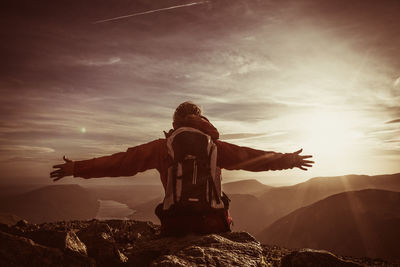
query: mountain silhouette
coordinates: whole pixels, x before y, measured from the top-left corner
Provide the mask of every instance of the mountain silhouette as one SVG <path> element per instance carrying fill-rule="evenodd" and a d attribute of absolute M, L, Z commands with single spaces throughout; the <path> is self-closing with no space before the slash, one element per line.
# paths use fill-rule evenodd
<path fill-rule="evenodd" d="M 224 193 L 227 193 L 231 200 L 230 205 L 230 212 L 234 220 L 234 224 L 233 229 L 236 230 L 247 231 L 251 233 L 257 233 L 262 230 L 265 226 L 264 224 L 260 224 L 259 220 L 252 220 L 256 216 L 263 216 L 262 202 L 255 196 L 265 192 L 273 187 L 261 183 L 256 180 L 242 180 L 240 181 L 230 182 L 222 185 Z M 132 200 L 130 207 L 132 209 L 136 212 L 129 217 L 135 220 L 150 221 L 154 223 L 160 223 L 154 212 L 155 207 L 163 201 L 163 196 L 161 195 L 143 203 L 136 205 L 132 205 Z"/>
<path fill-rule="evenodd" d="M 4 213 L 0 212 L 0 224 L 5 224 L 9 226 L 16 224 L 19 221 L 23 219 L 13 214 L 9 213 Z"/>
<path fill-rule="evenodd" d="M 135 211 L 130 217 L 131 219 L 143 221 L 150 221 L 157 224 L 160 224 L 160 221 L 155 214 L 155 209 L 158 204 L 162 203 L 163 199 L 161 196 L 159 196 L 147 202 L 137 205 L 131 208 Z"/>
<path fill-rule="evenodd" d="M 400 193 L 385 190 L 367 189 L 366 190 L 346 192 L 331 196 L 306 207 L 301 208 L 278 220 L 257 235 L 261 242 L 293 248 L 306 247 L 316 249 L 325 249 L 341 255 L 377 257 L 389 259 L 400 259 L 400 247 L 398 243 L 400 239 Z"/>
<path fill-rule="evenodd" d="M 63 220 L 86 219 L 91 219 L 95 217 L 99 206 L 97 199 L 87 190 L 77 185 L 52 185 L 30 191 L 22 194 L 5 197 L 0 200 L 0 210 L 1 212 L 14 214 L 31 222 L 36 223 L 50 222 Z"/>
<path fill-rule="evenodd" d="M 247 180 L 243 180 L 232 182 L 230 182 L 222 184 L 222 188 L 225 193 L 230 194 L 246 194 L 257 195 L 262 194 L 268 191 L 274 187 L 266 185 L 254 179 L 249 179 Z"/>
<path fill-rule="evenodd" d="M 332 177 L 319 177 L 310 179 L 305 182 L 290 186 L 278 187 L 272 187 L 260 196 L 259 199 L 262 203 L 264 217 L 263 222 L 264 228 L 278 219 L 301 207 L 306 206 L 334 194 L 347 191 L 352 191 L 366 189 L 378 189 L 394 191 L 400 191 L 400 173 L 396 174 L 371 176 L 363 175 L 351 175 Z"/>

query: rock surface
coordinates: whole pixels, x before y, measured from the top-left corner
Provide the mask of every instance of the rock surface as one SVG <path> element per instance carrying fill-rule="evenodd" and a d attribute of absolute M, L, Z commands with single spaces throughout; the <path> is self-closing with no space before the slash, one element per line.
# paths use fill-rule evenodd
<path fill-rule="evenodd" d="M 329 252 L 321 250 L 316 250 L 306 249 L 299 251 L 295 251 L 286 256 L 282 258 L 281 263 L 281 267 L 300 267 L 304 266 L 313 267 L 317 267 L 321 266 L 328 267 L 358 267 L 362 265 L 350 261 L 346 261 L 341 259 Z"/>
<path fill-rule="evenodd" d="M 259 242 L 246 232 L 233 232 L 218 235 L 214 234 L 200 236 L 198 235 L 191 235 L 183 237 L 169 237 L 161 238 L 144 242 L 138 242 L 128 253 L 131 263 L 136 266 L 203 266 L 262 266 L 263 259 L 262 248 Z"/>
<path fill-rule="evenodd" d="M 30 239 L 15 235 L 13 235 L 0 231 L 0 266 L 95 266 L 95 262 L 93 259 L 79 255 L 74 255 L 65 253 L 59 249 L 45 246 L 36 243 Z"/>
<path fill-rule="evenodd" d="M 75 221 L 51 223 L 46 223 L 39 225 L 27 223 L 19 223 L 13 226 L 2 225 L 0 229 L 0 266 L 361 266 L 394 266 L 382 260 L 338 257 L 328 252 L 305 250 L 291 250 L 275 246 L 262 245 L 252 236 L 246 232 L 235 232 L 220 234 L 198 235 L 190 235 L 179 237 L 166 237 L 160 236 L 159 226 L 152 223 L 129 220 L 112 220 L 104 221 L 93 220 L 89 221 Z"/>

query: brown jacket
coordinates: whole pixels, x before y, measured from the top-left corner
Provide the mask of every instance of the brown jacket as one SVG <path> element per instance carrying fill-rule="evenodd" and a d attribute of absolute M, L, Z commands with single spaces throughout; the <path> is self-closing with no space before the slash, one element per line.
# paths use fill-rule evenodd
<path fill-rule="evenodd" d="M 122 152 L 107 156 L 85 160 L 75 162 L 74 175 L 76 177 L 90 178 L 103 177 L 133 176 L 138 173 L 151 169 L 157 169 L 160 174 L 161 181 L 165 190 L 167 181 L 167 174 L 168 168 L 172 163 L 167 152 L 166 139 L 158 139 L 148 143 L 129 148 L 126 152 Z M 190 117 L 179 126 L 193 127 L 200 130 L 210 135 L 214 140 L 217 146 L 217 164 L 221 169 L 234 170 L 244 170 L 257 172 L 261 171 L 286 169 L 293 168 L 295 159 L 294 155 L 290 152 L 285 154 L 268 151 L 258 150 L 246 147 L 239 146 L 218 140 L 219 134 L 216 128 L 204 117 Z"/>

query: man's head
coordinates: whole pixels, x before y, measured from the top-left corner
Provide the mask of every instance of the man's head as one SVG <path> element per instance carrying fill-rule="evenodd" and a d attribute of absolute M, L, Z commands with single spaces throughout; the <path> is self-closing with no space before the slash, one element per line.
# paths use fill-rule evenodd
<path fill-rule="evenodd" d="M 173 118 L 173 125 L 176 129 L 180 122 L 184 121 L 187 116 L 190 115 L 202 116 L 202 112 L 200 107 L 190 101 L 185 101 L 187 102 L 181 103 L 176 109 Z"/>

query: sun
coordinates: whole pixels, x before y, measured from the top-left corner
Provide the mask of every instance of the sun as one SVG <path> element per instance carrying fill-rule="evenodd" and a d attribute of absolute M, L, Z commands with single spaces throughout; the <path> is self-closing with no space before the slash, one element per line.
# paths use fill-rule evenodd
<path fill-rule="evenodd" d="M 317 161 L 329 162 L 334 169 L 337 162 L 343 162 L 350 163 L 357 156 L 359 144 L 362 134 L 356 129 L 359 121 L 356 115 L 350 112 L 334 111 L 315 111 L 304 116 L 303 122 L 304 121 L 300 143 L 301 143 L 305 151 L 312 153 Z"/>

